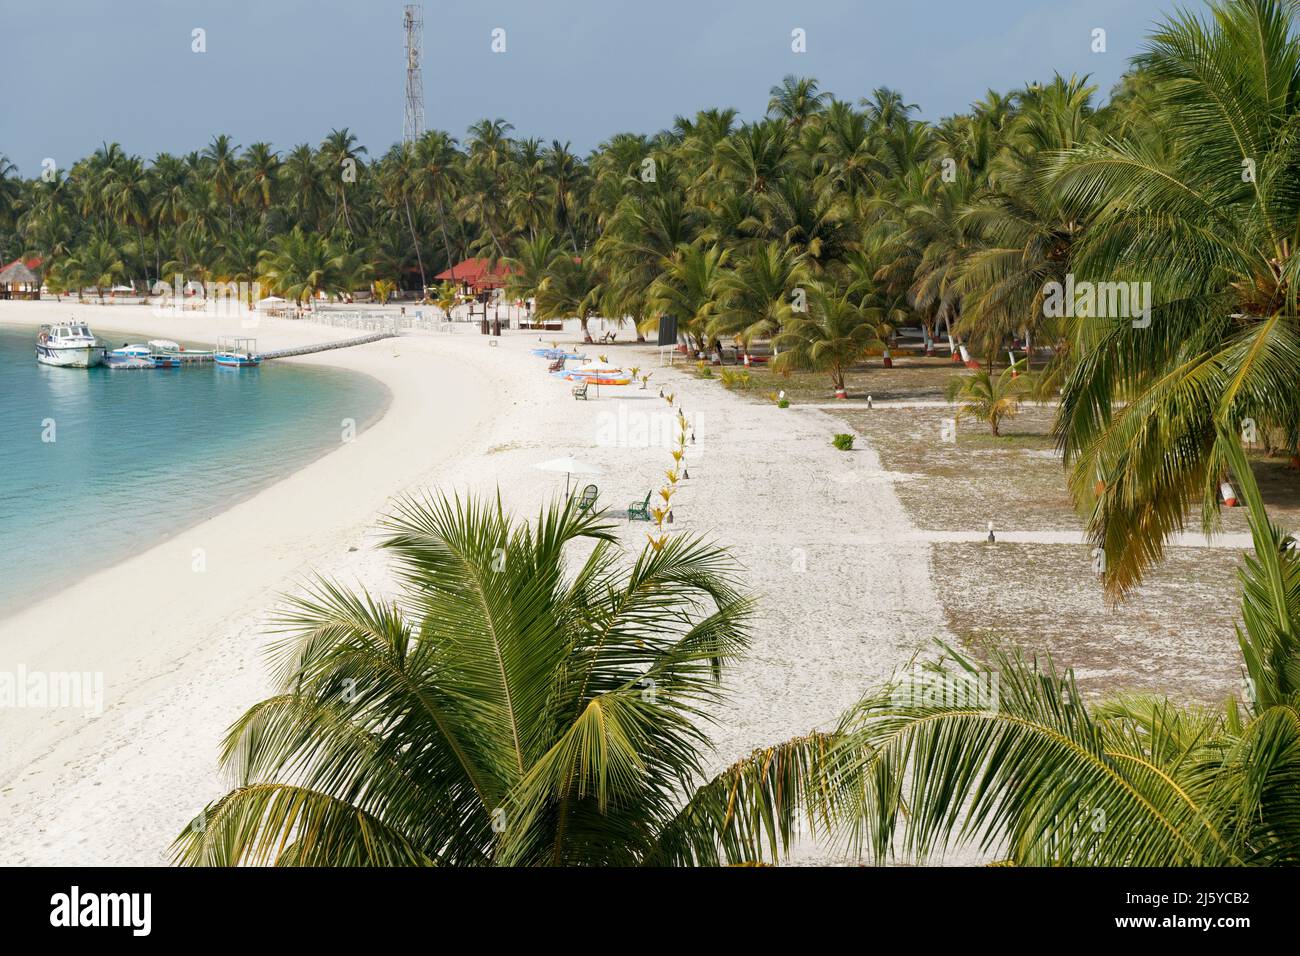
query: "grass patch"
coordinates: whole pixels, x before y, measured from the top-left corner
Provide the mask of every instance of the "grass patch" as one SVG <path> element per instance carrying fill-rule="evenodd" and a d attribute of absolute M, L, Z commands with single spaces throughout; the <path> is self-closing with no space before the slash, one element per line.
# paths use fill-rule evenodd
<path fill-rule="evenodd" d="M 1068 496 L 1064 472 L 1050 432 L 1055 409 L 1024 404 L 1019 415 L 1005 424 L 1003 436 L 993 437 L 984 424 L 959 422 L 950 433 L 957 407 L 849 409 L 833 412 L 879 453 L 884 469 L 912 476 L 911 480 L 897 482 L 895 489 L 914 522 L 922 529 L 983 528 L 991 519 L 998 528 L 1024 530 L 1069 530 L 1081 527 Z"/>
<path fill-rule="evenodd" d="M 859 364 L 846 374 L 846 389 L 850 400 L 865 401 L 869 394 L 876 401 L 923 401 L 943 400 L 948 380 L 964 370 L 945 358 L 896 358 L 893 368 L 884 368 L 878 360 Z M 751 366 L 749 370 L 753 389 L 760 394 L 784 390 L 792 404 L 823 404 L 836 401 L 833 384 L 827 373 L 793 372 L 783 375 L 763 366 Z"/>
<path fill-rule="evenodd" d="M 1050 652 L 1059 666 L 1073 667 L 1082 690 L 1090 694 L 1135 690 L 1212 702 L 1241 691 L 1239 657 L 1233 627 L 1240 603 L 1235 572 L 1241 553 L 1230 549 L 1177 548 L 1170 551 L 1167 559 L 1124 604 L 1111 608 L 1104 598 L 1087 545 L 938 543 L 932 546 L 932 568 L 951 631 L 976 652 L 990 641 L 1020 648 L 1028 655 Z"/>

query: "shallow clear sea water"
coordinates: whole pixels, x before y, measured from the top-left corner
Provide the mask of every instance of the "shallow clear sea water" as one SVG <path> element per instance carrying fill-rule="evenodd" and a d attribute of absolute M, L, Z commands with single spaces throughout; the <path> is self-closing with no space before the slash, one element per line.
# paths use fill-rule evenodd
<path fill-rule="evenodd" d="M 358 432 L 378 418 L 388 401 L 388 390 L 375 379 L 356 373 L 270 361 L 257 369 L 226 369 L 207 364 L 173 370 L 58 369 L 36 363 L 34 329 L 0 326 L 0 617 L 93 571 L 112 564 L 247 497 L 339 445 L 345 419 L 353 420 Z M 109 348 L 146 338 L 113 333 Z M 140 600 L 155 597 L 141 581 Z"/>

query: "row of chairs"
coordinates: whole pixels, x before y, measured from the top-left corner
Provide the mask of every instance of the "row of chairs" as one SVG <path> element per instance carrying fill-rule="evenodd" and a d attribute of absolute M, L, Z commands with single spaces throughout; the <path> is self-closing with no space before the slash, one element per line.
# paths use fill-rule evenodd
<path fill-rule="evenodd" d="M 652 517 L 649 510 L 649 504 L 652 492 L 648 492 L 641 502 L 632 502 L 627 509 L 627 519 L 631 521 L 636 520 L 651 521 Z M 579 512 L 587 512 L 595 506 L 599 493 L 596 484 L 589 484 L 582 489 L 577 502 Z"/>

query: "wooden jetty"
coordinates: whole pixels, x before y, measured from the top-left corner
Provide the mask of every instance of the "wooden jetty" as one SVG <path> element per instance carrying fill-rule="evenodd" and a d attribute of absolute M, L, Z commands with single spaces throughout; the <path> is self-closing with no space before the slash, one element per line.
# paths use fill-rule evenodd
<path fill-rule="evenodd" d="M 399 333 L 394 331 L 384 331 L 348 339 L 298 347 L 266 351 L 258 353 L 263 361 L 361 345 L 389 338 L 398 337 Z M 194 363 L 213 362 L 214 354 L 211 350 L 174 353 L 185 363 Z"/>
<path fill-rule="evenodd" d="M 390 338 L 398 337 L 399 333 L 392 331 L 384 331 L 339 341 L 291 348 L 260 352 L 261 359 L 266 360 L 308 354 L 335 349 L 355 346 Z"/>

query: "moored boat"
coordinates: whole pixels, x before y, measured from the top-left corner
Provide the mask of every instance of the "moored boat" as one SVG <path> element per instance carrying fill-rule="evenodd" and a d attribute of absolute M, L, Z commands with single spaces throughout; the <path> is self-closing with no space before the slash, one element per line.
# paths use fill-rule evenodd
<path fill-rule="evenodd" d="M 85 323 L 74 321 L 41 325 L 36 346 L 36 357 L 39 363 L 60 367 L 89 368 L 103 364 L 106 351 Z"/>
<path fill-rule="evenodd" d="M 157 367 L 169 368 L 178 367 L 183 365 L 208 361 L 213 359 L 214 354 L 211 350 L 189 349 L 172 340 L 160 339 L 148 340 Z"/>
<path fill-rule="evenodd" d="M 232 338 L 220 338 L 216 350 L 213 354 L 213 361 L 219 366 L 236 368 L 257 367 L 261 362 L 261 357 L 256 350 L 256 339 L 236 337 Z"/>
<path fill-rule="evenodd" d="M 105 357 L 105 363 L 109 368 L 124 369 L 180 368 L 180 358 L 156 351 L 151 345 L 126 344 L 107 353 Z"/>

